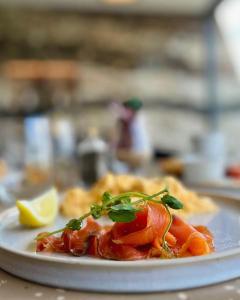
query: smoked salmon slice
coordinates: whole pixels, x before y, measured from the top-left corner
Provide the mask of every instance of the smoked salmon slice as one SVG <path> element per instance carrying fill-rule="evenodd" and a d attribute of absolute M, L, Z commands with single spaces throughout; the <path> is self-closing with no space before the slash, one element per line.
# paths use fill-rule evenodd
<path fill-rule="evenodd" d="M 60 238 L 62 237 L 50 236 L 48 237 L 42 238 L 39 240 L 37 240 L 36 251 L 37 252 L 57 252 L 62 253 L 60 252 L 65 252 L 64 248 L 64 244 L 62 239 Z M 42 235 L 46 233 L 44 233 L 39 234 Z"/>
<path fill-rule="evenodd" d="M 144 250 L 142 251 L 132 246 L 128 245 L 120 245 L 113 242 L 112 237 L 112 233 L 113 232 L 109 231 L 100 236 L 99 239 L 98 252 L 100 256 L 101 257 L 109 259 L 120 260 L 137 260 L 146 258 L 148 254 L 148 251 Z"/>
<path fill-rule="evenodd" d="M 161 252 L 161 248 L 162 238 L 168 226 L 170 219 L 170 217 L 166 209 L 163 205 L 151 202 L 141 211 L 136 214 L 136 218 L 134 221 L 126 223 L 118 222 L 113 225 L 112 229 L 99 238 L 99 250 L 100 256 L 110 259 L 127 260 L 134 260 L 141 259 L 152 256 L 160 256 Z M 175 242 L 175 238 L 169 234 L 169 238 L 174 245 Z"/>
<path fill-rule="evenodd" d="M 86 225 L 80 230 L 70 230 L 68 229 L 63 232 L 62 237 L 62 238 L 64 242 L 64 246 L 65 252 L 69 252 L 77 256 L 83 255 L 87 251 L 88 245 L 88 241 L 89 237 L 95 234 L 101 229 L 100 225 L 96 222 L 94 221 L 92 217 L 88 217 L 87 220 Z"/>
<path fill-rule="evenodd" d="M 192 226 L 178 216 L 173 215 L 172 219 L 165 205 L 150 201 L 136 213 L 136 218 L 130 222 L 116 222 L 111 225 L 105 226 L 100 226 L 92 217 L 88 217 L 84 227 L 79 230 L 65 229 L 60 237 L 52 236 L 44 237 L 37 241 L 37 251 L 44 252 L 61 252 L 70 253 L 75 256 L 88 255 L 101 258 L 117 260 L 134 260 L 145 259 L 155 257 L 166 258 L 204 255 L 214 251 L 214 241 L 211 232 L 204 226 Z M 166 244 L 162 245 L 165 238 Z"/>
<path fill-rule="evenodd" d="M 213 239 L 209 231 L 203 226 L 199 227 L 195 227 L 190 225 L 179 217 L 174 215 L 172 224 L 169 231 L 176 238 L 177 242 L 180 246 L 178 256 L 184 256 L 188 254 L 188 251 L 192 256 L 199 255 L 203 255 L 212 252 L 214 248 L 213 243 Z"/>
<path fill-rule="evenodd" d="M 115 223 L 112 228 L 113 242 L 117 244 L 123 244 L 135 246 L 139 246 L 151 243 L 157 238 L 161 239 L 169 223 L 170 219 L 169 215 L 166 209 L 163 205 L 151 202 L 145 207 L 143 211 L 137 213 L 135 220 L 129 223 Z"/>
<path fill-rule="evenodd" d="M 101 227 L 98 223 L 94 221 L 92 217 L 89 217 L 86 222 L 85 226 L 80 230 L 73 230 L 67 229 L 62 233 L 61 237 L 57 237 L 53 236 L 46 237 L 37 241 L 37 252 L 62 252 L 71 253 L 77 256 L 83 255 L 87 251 L 88 245 L 88 239 L 93 235 L 97 233 L 101 228 Z"/>

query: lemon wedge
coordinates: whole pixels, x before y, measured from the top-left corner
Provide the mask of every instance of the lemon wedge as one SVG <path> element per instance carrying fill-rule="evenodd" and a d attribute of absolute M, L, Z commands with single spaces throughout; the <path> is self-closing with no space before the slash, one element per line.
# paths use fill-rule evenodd
<path fill-rule="evenodd" d="M 47 225 L 52 223 L 56 217 L 58 210 L 58 194 L 56 189 L 53 188 L 33 200 L 20 200 L 16 201 L 16 205 L 19 211 L 19 222 L 24 225 L 31 227 L 39 227 Z"/>

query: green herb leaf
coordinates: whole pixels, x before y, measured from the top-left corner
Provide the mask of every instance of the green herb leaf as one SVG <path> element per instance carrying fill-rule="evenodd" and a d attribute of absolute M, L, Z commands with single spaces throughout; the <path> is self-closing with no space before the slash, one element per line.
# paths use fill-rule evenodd
<path fill-rule="evenodd" d="M 91 205 L 90 211 L 92 216 L 93 216 L 94 219 L 97 219 L 101 217 L 102 215 L 102 213 L 103 207 L 97 204 L 92 204 L 94 205 Z"/>
<path fill-rule="evenodd" d="M 140 211 L 134 207 L 130 204 L 126 204 L 124 203 L 122 204 L 118 204 L 111 207 L 111 210 L 116 211 L 130 211 L 135 212 Z"/>
<path fill-rule="evenodd" d="M 120 210 L 112 210 L 108 213 L 108 217 L 114 222 L 130 222 L 136 219 L 136 215 L 134 211 Z"/>
<path fill-rule="evenodd" d="M 140 211 L 134 207 L 130 204 L 128 204 L 122 203 L 124 204 L 119 204 L 112 206 L 110 211 L 109 211 L 108 215 L 111 220 L 115 222 L 129 222 L 133 221 L 136 217 L 136 212 Z"/>
<path fill-rule="evenodd" d="M 128 196 L 123 196 L 119 197 L 119 199 L 120 203 L 125 204 L 130 204 L 131 202 L 131 198 Z"/>
<path fill-rule="evenodd" d="M 171 208 L 176 210 L 184 208 L 183 207 L 183 205 L 179 200 L 172 196 L 168 194 L 166 195 L 164 195 L 161 199 L 162 202 L 167 205 Z"/>
<path fill-rule="evenodd" d="M 82 226 L 82 220 L 78 219 L 72 219 L 66 224 L 66 228 L 68 229 L 75 230 L 80 230 Z"/>
<path fill-rule="evenodd" d="M 102 202 L 104 206 L 106 206 L 112 202 L 112 195 L 108 192 L 104 192 L 104 194 L 102 196 Z"/>

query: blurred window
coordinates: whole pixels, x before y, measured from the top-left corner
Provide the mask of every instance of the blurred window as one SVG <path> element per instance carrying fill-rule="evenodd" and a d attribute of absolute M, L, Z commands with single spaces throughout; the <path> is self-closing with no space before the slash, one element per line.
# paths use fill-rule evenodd
<path fill-rule="evenodd" d="M 220 4 L 216 10 L 215 16 L 218 23 L 230 55 L 236 72 L 239 79 L 240 79 L 240 54 L 239 56 L 240 50 L 240 0 L 225 0 Z"/>

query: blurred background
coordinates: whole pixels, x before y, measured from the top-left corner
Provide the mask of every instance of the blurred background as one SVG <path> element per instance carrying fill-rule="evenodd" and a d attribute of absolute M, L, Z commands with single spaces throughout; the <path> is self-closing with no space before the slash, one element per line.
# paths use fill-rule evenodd
<path fill-rule="evenodd" d="M 89 186 L 107 172 L 122 173 L 130 172 L 146 176 L 175 175 L 188 182 L 198 184 L 214 182 L 237 184 L 240 177 L 240 83 L 240 2 L 236 0 L 204 0 L 198 1 L 180 0 L 45 0 L 0 0 L 0 154 L 1 198 L 6 197 L 5 188 L 18 192 L 27 186 L 32 186 L 35 192 L 44 186 L 56 184 L 60 189 L 78 184 Z"/>

